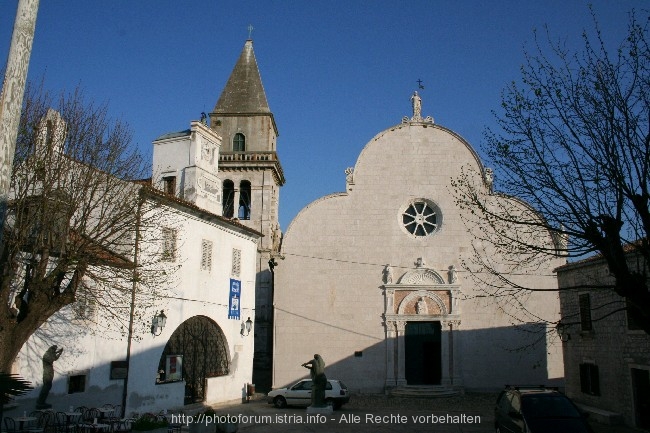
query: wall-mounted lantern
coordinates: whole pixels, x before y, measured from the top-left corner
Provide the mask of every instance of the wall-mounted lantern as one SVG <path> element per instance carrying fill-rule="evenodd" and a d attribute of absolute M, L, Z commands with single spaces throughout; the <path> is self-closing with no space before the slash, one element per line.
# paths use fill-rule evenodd
<path fill-rule="evenodd" d="M 153 317 L 152 322 L 151 328 L 151 332 L 154 337 L 159 335 L 161 334 L 164 327 L 165 326 L 167 317 L 165 315 L 163 310 L 161 310 L 159 314 Z"/>
<path fill-rule="evenodd" d="M 241 327 L 241 334 L 242 336 L 249 335 L 252 328 L 252 325 L 253 323 L 250 317 L 248 317 L 248 319 L 244 322 L 242 322 Z"/>
<path fill-rule="evenodd" d="M 569 332 L 568 325 L 562 323 L 558 323 L 556 326 L 556 330 L 562 342 L 566 342 L 566 341 L 570 340 L 570 336 Z"/>

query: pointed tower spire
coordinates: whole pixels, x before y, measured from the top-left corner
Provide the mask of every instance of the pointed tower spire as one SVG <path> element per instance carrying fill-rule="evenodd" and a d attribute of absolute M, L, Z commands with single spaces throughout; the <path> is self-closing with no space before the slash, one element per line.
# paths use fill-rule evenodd
<path fill-rule="evenodd" d="M 243 49 L 219 98 L 210 116 L 212 127 L 227 140 L 232 139 L 231 135 L 241 132 L 248 136 L 248 140 L 252 140 L 254 136 L 250 136 L 246 133 L 254 131 L 242 131 L 241 119 L 252 119 L 260 116 L 268 118 L 271 127 L 269 131 L 263 133 L 264 139 L 249 143 L 245 150 L 268 151 L 275 151 L 275 138 L 279 135 L 273 114 L 269 107 L 253 48 L 253 41 L 249 38 L 245 43 Z M 227 144 L 222 150 L 236 150 Z"/>
<path fill-rule="evenodd" d="M 214 108 L 214 113 L 239 113 L 237 114 L 262 113 L 267 114 L 271 113 L 261 79 L 257 63 L 253 49 L 253 41 L 249 39 L 246 42 L 238 60 L 229 78 L 225 87 Z"/>

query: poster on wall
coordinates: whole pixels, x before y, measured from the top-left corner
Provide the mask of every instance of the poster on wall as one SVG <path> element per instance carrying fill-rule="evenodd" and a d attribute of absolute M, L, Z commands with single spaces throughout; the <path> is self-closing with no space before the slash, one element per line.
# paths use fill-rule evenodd
<path fill-rule="evenodd" d="M 165 381 L 177 381 L 182 380 L 182 355 L 167 355 L 166 360 L 166 370 Z"/>
<path fill-rule="evenodd" d="M 230 279 L 230 288 L 229 305 L 229 309 L 228 318 L 240 320 L 240 306 L 241 284 L 240 280 Z"/>

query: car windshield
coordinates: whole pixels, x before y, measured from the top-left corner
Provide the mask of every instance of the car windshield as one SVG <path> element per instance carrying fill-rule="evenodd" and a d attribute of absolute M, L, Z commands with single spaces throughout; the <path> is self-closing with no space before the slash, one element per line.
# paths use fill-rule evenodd
<path fill-rule="evenodd" d="M 297 383 L 290 388 L 293 390 L 310 390 L 312 385 L 312 381 L 310 380 L 304 380 L 306 381 L 301 381 Z"/>
<path fill-rule="evenodd" d="M 540 395 L 538 396 L 528 396 L 522 397 L 522 411 L 527 417 L 536 418 L 577 418 L 581 416 L 573 404 L 565 397 L 561 395 Z"/>

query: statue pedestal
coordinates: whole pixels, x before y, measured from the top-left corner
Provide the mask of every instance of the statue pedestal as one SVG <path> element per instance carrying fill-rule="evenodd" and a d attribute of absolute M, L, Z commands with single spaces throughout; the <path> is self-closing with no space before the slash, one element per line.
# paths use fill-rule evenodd
<path fill-rule="evenodd" d="M 308 415 L 313 414 L 318 414 L 329 415 L 333 414 L 333 409 L 331 406 L 327 406 L 319 407 L 308 406 L 306 409 L 306 412 Z"/>

